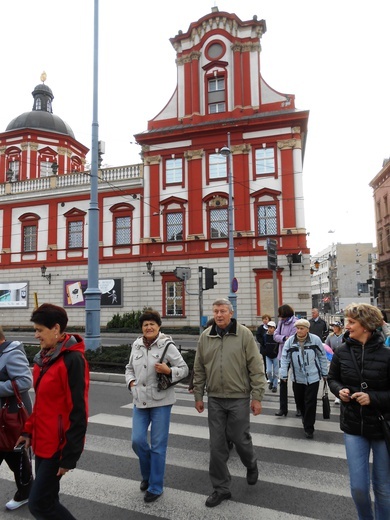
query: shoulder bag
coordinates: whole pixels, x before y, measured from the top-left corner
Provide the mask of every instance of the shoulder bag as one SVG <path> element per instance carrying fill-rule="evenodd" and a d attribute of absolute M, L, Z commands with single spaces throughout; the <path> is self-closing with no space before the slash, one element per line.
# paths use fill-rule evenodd
<path fill-rule="evenodd" d="M 0 410 L 0 451 L 13 451 L 13 450 L 18 439 L 23 430 L 24 425 L 28 415 L 26 408 L 21 398 L 18 387 L 15 381 L 11 380 L 17 403 L 18 412 L 12 413 L 9 412 L 10 399 L 8 396 L 3 406 Z"/>
<path fill-rule="evenodd" d="M 166 390 L 170 387 L 175 385 L 181 381 L 181 380 L 175 381 L 177 382 L 172 382 L 172 380 L 171 375 L 161 373 L 157 373 L 157 383 L 158 391 L 165 390 Z M 159 363 L 162 363 L 165 355 L 170 344 L 174 345 L 173 341 L 168 341 L 165 346 L 164 350 L 160 358 Z M 168 364 L 167 362 L 168 366 L 170 366 L 169 362 Z"/>
<path fill-rule="evenodd" d="M 386 420 L 383 415 L 380 411 L 376 410 L 376 411 L 381 428 L 389 455 L 390 455 L 390 426 L 389 421 Z M 354 352 L 350 350 L 353 363 L 358 374 L 360 381 L 360 385 L 363 392 L 367 390 L 368 386 L 366 382 L 363 381 L 361 370 L 360 371 Z"/>
<path fill-rule="evenodd" d="M 323 418 L 326 419 L 330 419 L 330 404 L 328 394 L 328 388 L 327 383 L 324 379 L 323 388 L 322 402 L 323 410 Z"/>

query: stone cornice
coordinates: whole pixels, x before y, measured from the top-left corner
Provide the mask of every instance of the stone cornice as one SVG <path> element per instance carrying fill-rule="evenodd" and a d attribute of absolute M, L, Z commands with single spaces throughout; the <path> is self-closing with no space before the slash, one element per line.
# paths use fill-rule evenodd
<path fill-rule="evenodd" d="M 282 140 L 277 142 L 277 145 L 280 150 L 295 149 L 300 149 L 301 147 L 301 141 L 300 139 L 296 139 L 292 138 L 294 139 L 290 139 Z"/>
<path fill-rule="evenodd" d="M 200 150 L 188 150 L 184 152 L 184 156 L 188 161 L 196 159 L 200 159 L 202 158 L 204 154 L 204 150 L 202 149 L 198 149 Z"/>
<path fill-rule="evenodd" d="M 150 165 L 153 164 L 158 164 L 160 163 L 162 159 L 161 155 L 156 155 L 152 156 L 148 156 L 144 158 L 145 163 Z"/>

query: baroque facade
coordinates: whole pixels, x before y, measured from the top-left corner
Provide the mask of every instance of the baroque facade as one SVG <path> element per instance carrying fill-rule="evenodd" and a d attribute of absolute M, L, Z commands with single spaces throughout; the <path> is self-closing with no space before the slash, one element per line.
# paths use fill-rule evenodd
<path fill-rule="evenodd" d="M 143 164 L 99 169 L 99 230 L 99 285 L 102 292 L 101 326 L 105 325 L 115 312 L 124 313 L 151 305 L 161 311 L 165 323 L 173 327 L 197 326 L 203 315 L 210 315 L 212 301 L 219 297 L 227 297 L 232 290 L 231 269 L 234 263 L 234 289 L 237 300 L 237 317 L 242 323 L 255 328 L 262 313 L 274 314 L 275 308 L 283 303 L 292 304 L 297 314 L 306 315 L 311 308 L 310 263 L 304 216 L 302 172 L 309 113 L 295 108 L 295 95 L 279 93 L 267 84 L 261 73 L 261 39 L 267 30 L 265 20 L 242 21 L 234 14 L 219 11 L 215 6 L 211 13 L 192 23 L 187 32 L 180 32 L 170 40 L 176 53 L 177 87 L 161 112 L 148 122 L 146 131 L 135 136 L 142 149 Z M 1 270 L 0 301 L 3 325 L 9 325 L 17 318 L 21 325 L 26 324 L 36 300 L 67 305 L 72 325 L 83 325 L 86 319 L 80 310 L 85 304 L 83 296 L 87 284 L 88 240 L 89 174 L 83 170 L 87 148 L 76 140 L 69 126 L 56 120 L 54 125 L 51 109 L 52 92 L 43 82 L 35 90 L 42 98 L 32 111 L 15 119 L 0 136 L 0 230 Z M 268 269 L 267 238 L 276 241 L 278 260 L 277 272 Z M 216 287 L 204 291 L 204 267 L 215 271 Z M 176 276 L 178 267 L 186 269 L 184 281 Z M 46 119 L 37 124 L 36 114 Z"/>

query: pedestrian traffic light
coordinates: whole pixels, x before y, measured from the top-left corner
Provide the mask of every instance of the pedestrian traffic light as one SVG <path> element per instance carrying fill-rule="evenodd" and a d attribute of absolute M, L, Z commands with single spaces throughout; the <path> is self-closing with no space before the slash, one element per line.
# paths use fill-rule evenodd
<path fill-rule="evenodd" d="M 373 294 L 375 299 L 376 298 L 377 298 L 380 292 L 380 280 L 378 279 L 373 279 L 374 285 Z"/>
<path fill-rule="evenodd" d="M 217 272 L 211 268 L 203 268 L 204 272 L 204 285 L 203 290 L 205 290 L 212 289 L 217 283 L 214 279 L 214 278 L 217 274 Z"/>
<path fill-rule="evenodd" d="M 277 269 L 277 244 L 276 240 L 272 239 L 267 239 L 267 251 L 268 269 L 276 271 Z"/>

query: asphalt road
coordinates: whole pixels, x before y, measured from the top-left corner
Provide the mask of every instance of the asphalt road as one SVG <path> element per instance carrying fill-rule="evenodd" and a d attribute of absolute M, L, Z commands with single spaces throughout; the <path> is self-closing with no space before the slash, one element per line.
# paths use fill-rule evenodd
<path fill-rule="evenodd" d="M 131 396 L 124 383 L 112 383 L 92 381 L 90 392 L 90 417 L 85 448 L 77 467 L 61 479 L 61 500 L 78 520 L 159 520 L 296 520 L 349 520 L 357 518 L 350 494 L 348 473 L 342 434 L 339 428 L 339 407 L 332 404 L 331 419 L 326 421 L 321 418 L 319 406 L 317 412 L 316 430 L 313 441 L 305 439 L 300 419 L 296 417 L 291 393 L 288 417 L 274 417 L 279 405 L 279 396 L 266 390 L 262 414 L 251 418 L 251 432 L 260 471 L 259 482 L 254 486 L 247 486 L 244 469 L 235 449 L 230 452 L 229 469 L 232 479 L 231 485 L 232 499 L 211 510 L 205 507 L 205 498 L 212 492 L 208 472 L 209 455 L 207 413 L 198 414 L 194 407 L 194 400 L 185 387 L 176 388 L 177 401 L 172 410 L 164 493 L 158 501 L 152 504 L 145 504 L 139 486 L 141 480 L 138 460 L 131 448 L 132 409 Z M 14 481 L 7 466 L 4 462 L 0 467 L 0 485 L 3 503 L 14 494 Z M 25 506 L 11 513 L 5 511 L 4 505 L 0 505 L 0 520 L 32 519 L 31 515 Z"/>

